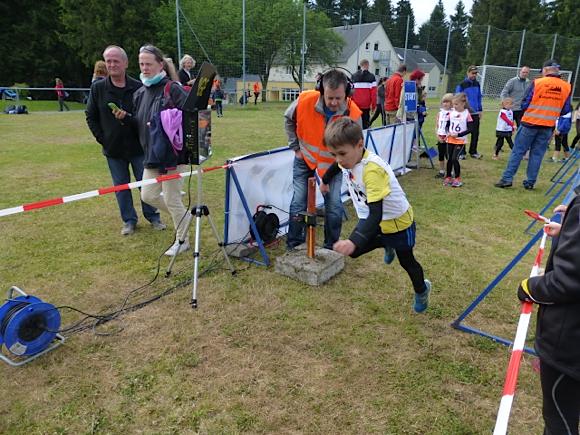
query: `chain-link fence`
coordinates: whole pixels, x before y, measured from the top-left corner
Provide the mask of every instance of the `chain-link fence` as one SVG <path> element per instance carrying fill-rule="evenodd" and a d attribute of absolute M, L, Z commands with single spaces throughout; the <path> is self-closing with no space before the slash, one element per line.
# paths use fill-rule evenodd
<path fill-rule="evenodd" d="M 309 8 L 298 2 L 279 3 L 226 1 L 219 10 L 228 10 L 227 16 L 212 15 L 212 11 L 191 10 L 191 5 L 178 6 L 177 12 L 168 7 L 167 14 L 173 13 L 179 23 L 180 31 L 179 47 L 175 48 L 175 55 L 188 53 L 199 61 L 210 60 L 218 67 L 230 103 L 239 103 L 245 92 L 253 103 L 255 89 L 259 91 L 259 101 L 286 101 L 294 99 L 302 88 L 313 88 L 317 74 L 331 66 L 339 66 L 351 72 L 356 71 L 358 62 L 363 58 L 370 60 L 370 71 L 379 77 L 390 76 L 400 63 L 406 62 L 409 71 L 418 68 L 426 73 L 424 84 L 429 97 L 438 97 L 454 88 L 464 77 L 468 64 L 514 67 L 497 78 L 489 97 L 496 96 L 499 81 L 515 76 L 520 66 L 527 65 L 536 71 L 547 58 L 557 58 L 572 84 L 576 83 L 580 49 L 580 40 L 556 35 L 539 34 L 527 31 L 508 31 L 488 26 L 471 25 L 447 21 L 441 26 L 423 27 L 417 36 L 401 18 L 393 25 L 392 18 L 357 10 L 337 18 L 331 10 Z M 167 32 L 164 42 L 166 46 L 176 47 L 175 33 Z M 580 90 L 574 85 L 575 96 L 580 96 Z"/>

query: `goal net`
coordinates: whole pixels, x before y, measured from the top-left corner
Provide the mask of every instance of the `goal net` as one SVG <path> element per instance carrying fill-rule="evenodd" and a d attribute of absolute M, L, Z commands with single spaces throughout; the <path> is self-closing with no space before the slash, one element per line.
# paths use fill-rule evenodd
<path fill-rule="evenodd" d="M 480 73 L 480 81 L 483 97 L 499 98 L 500 94 L 506 83 L 510 79 L 517 76 L 521 68 L 504 66 L 489 65 L 478 66 Z M 562 79 L 570 83 L 572 75 L 572 71 L 562 70 L 560 72 Z M 532 80 L 541 76 L 541 69 L 530 69 L 529 79 Z"/>

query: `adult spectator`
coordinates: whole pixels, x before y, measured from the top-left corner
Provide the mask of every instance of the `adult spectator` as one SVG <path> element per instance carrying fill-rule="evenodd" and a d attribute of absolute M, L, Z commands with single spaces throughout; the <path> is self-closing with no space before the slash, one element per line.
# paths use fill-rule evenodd
<path fill-rule="evenodd" d="M 387 80 L 385 88 L 385 108 L 387 120 L 387 125 L 393 124 L 399 121 L 396 116 L 399 108 L 401 94 L 404 82 L 404 75 L 406 74 L 407 68 L 405 64 L 401 64 L 395 73 Z"/>
<path fill-rule="evenodd" d="M 307 180 L 316 172 L 321 179 L 335 159 L 323 143 L 324 130 L 327 124 L 343 116 L 348 116 L 362 125 L 361 118 L 362 112 L 349 96 L 352 85 L 347 76 L 339 70 L 332 69 L 321 77 L 316 90 L 303 91 L 285 112 L 285 128 L 290 147 L 295 151 L 293 166 L 293 187 L 294 191 L 289 211 L 290 217 L 286 248 L 291 249 L 305 242 L 304 219 L 300 213 L 306 211 L 307 199 Z M 343 210 L 340 195 L 342 176 L 338 174 L 327 184 L 321 183 L 320 189 L 323 194 L 325 207 L 324 230 L 324 248 L 331 249 L 340 236 Z"/>
<path fill-rule="evenodd" d="M 369 61 L 366 59 L 362 59 L 359 64 L 360 68 L 352 77 L 352 81 L 354 86 L 354 94 L 352 98 L 362 112 L 362 124 L 364 130 L 370 127 L 370 115 L 371 109 L 375 111 L 377 100 L 377 85 L 375 76 L 368 71 L 369 67 Z"/>
<path fill-rule="evenodd" d="M 369 127 L 372 126 L 373 122 L 377 119 L 379 115 L 381 116 L 382 126 L 386 125 L 385 100 L 385 86 L 386 78 L 380 78 L 377 88 L 377 102 L 375 111 L 372 118 L 371 118 Z"/>
<path fill-rule="evenodd" d="M 107 78 L 95 81 L 91 86 L 86 112 L 86 121 L 97 142 L 101 144 L 103 154 L 106 158 L 114 185 L 122 185 L 131 182 L 130 168 L 136 181 L 142 180 L 144 154 L 137 135 L 129 123 L 117 120 L 108 104 L 113 103 L 122 110 L 133 113 L 133 93 L 141 87 L 141 83 L 126 74 L 128 59 L 126 53 L 120 46 L 108 46 L 103 53 L 108 74 Z M 122 190 L 115 193 L 123 224 L 121 235 L 129 235 L 134 233 L 138 219 L 133 203 L 131 190 Z M 141 201 L 143 215 L 152 225 L 154 229 L 161 230 L 165 228 L 156 209 Z"/>
<path fill-rule="evenodd" d="M 527 169 L 527 179 L 523 181 L 524 188 L 530 190 L 534 188 L 542 161 L 553 133 L 558 117 L 571 111 L 571 105 L 570 100 L 571 88 L 570 84 L 561 79 L 559 75 L 560 66 L 556 60 L 550 59 L 543 64 L 542 77 L 534 80 L 527 90 L 522 106 L 524 113 L 521 121 L 521 125 L 515 138 L 515 143 L 505 170 L 501 178 L 494 186 L 501 188 L 511 187 L 513 178 L 517 172 L 525 152 L 529 150 L 529 159 Z"/>
<path fill-rule="evenodd" d="M 519 126 L 523 115 L 522 102 L 526 90 L 530 83 L 528 76 L 531 69 L 527 66 L 523 66 L 516 77 L 509 79 L 506 83 L 500 94 L 501 99 L 512 98 L 513 102 L 513 112 L 514 120 L 519 128 Z"/>
<path fill-rule="evenodd" d="M 476 159 L 480 159 L 483 157 L 477 150 L 479 135 L 480 122 L 483 116 L 482 100 L 482 96 L 480 84 L 477 80 L 478 69 L 474 64 L 468 67 L 466 78 L 457 86 L 455 92 L 458 93 L 465 93 L 467 97 L 470 113 L 473 120 L 470 142 L 469 153 L 472 158 Z"/>
<path fill-rule="evenodd" d="M 255 81 L 253 85 L 254 103 L 256 105 L 257 105 L 257 101 L 259 96 L 260 96 L 261 90 L 261 84 L 259 81 Z"/>
<path fill-rule="evenodd" d="M 96 81 L 101 80 L 107 77 L 108 73 L 107 74 L 106 64 L 103 60 L 99 60 L 95 62 L 93 75 L 92 78 L 91 83 L 93 83 Z"/>
<path fill-rule="evenodd" d="M 185 54 L 180 61 L 180 68 L 178 74 L 179 82 L 184 86 L 192 86 L 193 82 L 195 81 L 195 77 L 192 75 L 191 71 L 194 67 L 196 63 L 192 56 Z"/>

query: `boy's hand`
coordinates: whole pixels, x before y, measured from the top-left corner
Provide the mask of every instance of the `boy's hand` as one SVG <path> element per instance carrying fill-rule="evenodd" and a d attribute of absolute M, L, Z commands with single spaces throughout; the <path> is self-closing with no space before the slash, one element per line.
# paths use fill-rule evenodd
<path fill-rule="evenodd" d="M 354 243 L 351 241 L 347 239 L 348 240 L 340 240 L 334 243 L 333 248 L 333 250 L 339 253 L 344 255 L 349 256 L 353 253 L 356 247 Z"/>
<path fill-rule="evenodd" d="M 567 210 L 567 206 L 562 204 L 561 204 L 554 208 L 553 212 L 556 213 L 560 213 L 565 214 Z"/>
<path fill-rule="evenodd" d="M 319 185 L 320 192 L 324 195 L 328 193 L 329 193 L 330 189 L 329 185 L 324 183 L 325 182 L 321 182 L 320 187 Z"/>

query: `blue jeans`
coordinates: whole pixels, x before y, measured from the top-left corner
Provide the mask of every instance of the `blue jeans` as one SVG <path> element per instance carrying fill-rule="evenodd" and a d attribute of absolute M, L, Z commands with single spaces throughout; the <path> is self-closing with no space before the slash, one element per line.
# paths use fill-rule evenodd
<path fill-rule="evenodd" d="M 522 125 L 518 130 L 514 142 L 514 147 L 512 151 L 506 168 L 502 176 L 502 180 L 508 182 L 512 182 L 514 177 L 518 170 L 521 161 L 527 150 L 530 150 L 527 170 L 527 179 L 523 183 L 524 185 L 533 186 L 536 182 L 542 161 L 547 149 L 553 131 L 549 128 L 532 128 Z"/>
<path fill-rule="evenodd" d="M 303 159 L 295 158 L 293 165 L 293 187 L 294 191 L 289 211 L 290 215 L 288 235 L 287 236 L 287 248 L 293 248 L 305 242 L 305 225 L 303 216 L 299 214 L 306 211 L 307 207 L 307 186 L 308 178 L 314 176 L 314 171 L 309 168 Z M 325 239 L 323 248 L 332 249 L 333 245 L 340 237 L 342 222 L 343 209 L 340 196 L 340 192 L 342 181 L 342 173 L 338 173 L 331 181 L 329 185 L 330 189 L 329 193 L 324 196 L 325 213 L 324 228 Z"/>
<path fill-rule="evenodd" d="M 143 174 L 143 168 L 144 155 L 138 155 L 127 159 L 106 157 L 114 186 L 131 182 L 131 178 L 129 166 L 131 166 L 135 180 L 141 182 Z M 129 223 L 136 224 L 138 219 L 136 211 L 133 205 L 133 200 L 131 190 L 122 190 L 115 193 L 123 223 Z M 160 216 L 157 210 L 153 207 L 141 201 L 143 215 L 150 222 L 155 222 L 160 221 Z"/>

